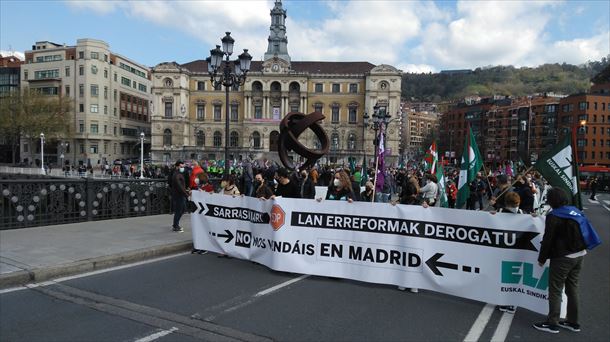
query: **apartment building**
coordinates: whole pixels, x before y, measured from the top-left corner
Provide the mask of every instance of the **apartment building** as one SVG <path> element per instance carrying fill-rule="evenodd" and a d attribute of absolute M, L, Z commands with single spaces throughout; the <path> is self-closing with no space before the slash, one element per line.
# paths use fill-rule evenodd
<path fill-rule="evenodd" d="M 417 159 L 424 154 L 433 138 L 438 141 L 439 137 L 439 116 L 436 105 L 432 103 L 422 103 L 404 102 L 402 106 L 405 119 L 403 126 L 403 142 L 405 157 L 409 160 Z"/>
<path fill-rule="evenodd" d="M 610 167 L 610 93 L 602 93 L 598 94 L 574 94 L 562 99 L 560 105 L 558 129 L 560 137 L 564 136 L 574 130 L 576 131 L 576 147 L 578 163 L 582 165 L 591 165 L 606 166 Z"/>
<path fill-rule="evenodd" d="M 36 42 L 31 49 L 25 52 L 26 60 L 21 69 L 21 87 L 35 89 L 48 96 L 65 96 L 71 99 L 73 109 L 72 136 L 59 137 L 53 140 L 47 139 L 45 146 L 45 162 L 56 164 L 63 162 L 76 165 L 81 164 L 96 166 L 100 164 L 111 163 L 117 159 L 140 158 L 140 133 L 144 132 L 147 138 L 145 152 L 150 148 L 150 132 L 151 74 L 149 68 L 112 51 L 106 42 L 94 39 L 78 39 L 76 45 L 72 46 L 61 45 L 47 41 Z M 21 157 L 31 162 L 39 158 L 40 152 L 40 141 L 36 142 L 30 147 L 25 139 L 21 145 Z"/>
<path fill-rule="evenodd" d="M 0 98 L 7 96 L 12 93 L 18 91 L 20 88 L 20 69 L 23 62 L 18 58 L 14 56 L 6 56 L 0 55 Z M 13 163 L 13 144 L 7 136 L 0 136 L 0 163 Z M 19 151 L 15 149 L 15 161 L 20 161 Z M 8 113 L 0 113 L 0 115 L 8 115 Z"/>

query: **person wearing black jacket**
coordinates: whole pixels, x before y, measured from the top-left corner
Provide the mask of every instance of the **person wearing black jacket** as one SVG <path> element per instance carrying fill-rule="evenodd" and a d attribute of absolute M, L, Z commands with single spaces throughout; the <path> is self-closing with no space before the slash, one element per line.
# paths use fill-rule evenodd
<path fill-rule="evenodd" d="M 279 168 L 276 173 L 278 180 L 277 179 L 278 184 L 275 190 L 274 197 L 278 197 L 279 196 L 289 198 L 300 198 L 300 191 L 299 186 L 296 182 L 292 181 L 288 170 L 284 168 Z"/>
<path fill-rule="evenodd" d="M 172 229 L 177 232 L 183 232 L 183 228 L 179 226 L 179 222 L 186 208 L 186 201 L 189 196 L 189 190 L 187 190 L 185 179 L 183 173 L 185 172 L 184 163 L 179 160 L 175 164 L 175 170 L 171 177 L 171 194 L 173 206 L 174 214 Z"/>
<path fill-rule="evenodd" d="M 305 169 L 301 171 L 300 192 L 301 198 L 304 198 L 311 199 L 315 198 L 315 186 L 312 180 L 308 177 L 308 173 Z"/>
<path fill-rule="evenodd" d="M 543 267 L 546 261 L 550 258 L 548 299 L 549 303 L 549 312 L 546 321 L 534 324 L 534 328 L 538 330 L 553 333 L 557 333 L 560 327 L 576 332 L 580 331 L 578 308 L 579 302 L 578 292 L 579 276 L 582 267 L 583 259 L 586 254 L 586 247 L 580 229 L 579 223 L 571 219 L 561 218 L 554 215 L 546 215 L 545 230 L 538 258 L 539 266 Z M 553 210 L 568 204 L 568 195 L 562 189 L 555 187 L 547 193 L 547 201 Z M 564 285 L 567 298 L 567 315 L 565 321 L 559 321 Z"/>

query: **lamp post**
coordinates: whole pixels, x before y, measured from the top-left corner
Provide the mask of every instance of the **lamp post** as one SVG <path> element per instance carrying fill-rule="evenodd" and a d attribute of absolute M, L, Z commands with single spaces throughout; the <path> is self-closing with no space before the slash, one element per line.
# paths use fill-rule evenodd
<path fill-rule="evenodd" d="M 375 155 L 374 162 L 375 168 L 374 183 L 375 187 L 373 191 L 373 196 L 372 200 L 374 201 L 375 197 L 376 185 L 377 180 L 378 164 L 379 155 L 378 155 L 381 136 L 382 133 L 384 137 L 386 136 L 385 129 L 389 124 L 392 121 L 391 116 L 387 111 L 387 108 L 381 107 L 376 104 L 373 108 L 372 123 L 371 127 L 375 133 L 374 143 L 375 149 Z M 384 148 L 385 146 L 385 138 L 384 140 Z"/>
<path fill-rule="evenodd" d="M 145 135 L 144 132 L 141 132 L 140 135 L 140 147 L 141 151 L 140 156 L 140 179 L 144 179 L 144 163 L 143 159 L 144 149 L 144 139 Z"/>
<path fill-rule="evenodd" d="M 362 169 L 364 170 L 367 165 L 366 155 L 365 140 L 365 132 L 369 125 L 369 120 L 370 118 L 366 110 L 363 116 L 363 129 L 362 140 L 363 160 L 363 165 Z"/>
<path fill-rule="evenodd" d="M 232 69 L 230 58 L 233 52 L 234 40 L 230 35 L 230 32 L 226 32 L 226 35 L 221 39 L 222 45 L 222 51 L 219 45 L 210 51 L 211 56 L 206 59 L 208 66 L 208 71 L 213 85 L 215 89 L 223 85 L 225 88 L 225 148 L 224 155 L 225 163 L 224 176 L 228 178 L 230 167 L 229 158 L 229 89 L 238 90 L 240 86 L 244 84 L 246 79 L 246 75 L 250 68 L 252 57 L 245 48 L 244 52 L 238 56 L 238 60 L 234 61 L 234 72 Z M 226 57 L 223 67 L 223 57 Z"/>
<path fill-rule="evenodd" d="M 44 146 L 45 138 L 44 133 L 40 133 L 41 151 L 41 170 L 42 174 L 45 174 L 44 161 Z"/>

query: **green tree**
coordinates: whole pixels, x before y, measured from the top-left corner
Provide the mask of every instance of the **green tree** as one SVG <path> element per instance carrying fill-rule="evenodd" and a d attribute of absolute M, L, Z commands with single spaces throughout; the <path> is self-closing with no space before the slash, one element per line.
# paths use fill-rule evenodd
<path fill-rule="evenodd" d="M 37 89 L 25 89 L 20 92 L 13 93 L 6 97 L 0 98 L 0 134 L 6 137 L 12 147 L 12 158 L 13 164 L 16 162 L 15 157 L 21 140 L 26 138 L 29 142 L 29 146 L 33 146 L 34 140 L 39 138 L 40 133 L 44 133 L 46 140 L 50 142 L 62 138 L 66 138 L 70 137 L 72 133 L 71 116 L 71 106 L 70 99 L 62 96 L 52 96 L 41 94 Z"/>

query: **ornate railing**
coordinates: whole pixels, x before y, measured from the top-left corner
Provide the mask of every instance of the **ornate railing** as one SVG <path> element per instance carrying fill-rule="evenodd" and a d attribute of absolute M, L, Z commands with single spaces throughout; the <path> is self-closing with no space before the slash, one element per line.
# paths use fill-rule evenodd
<path fill-rule="evenodd" d="M 10 229 L 97 220 L 111 219 L 169 213 L 170 208 L 169 193 L 166 179 L 143 180 L 100 180 L 88 178 L 80 179 L 36 179 L 0 180 L 0 229 Z"/>

